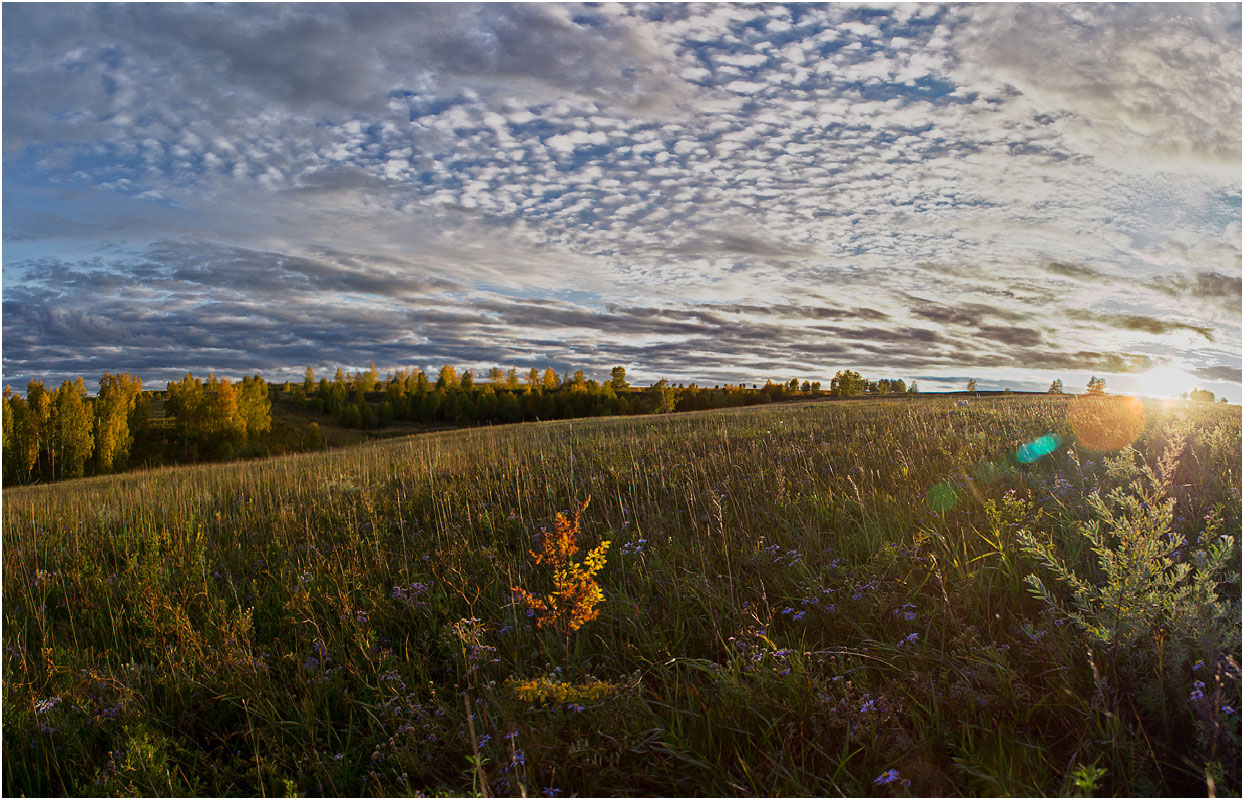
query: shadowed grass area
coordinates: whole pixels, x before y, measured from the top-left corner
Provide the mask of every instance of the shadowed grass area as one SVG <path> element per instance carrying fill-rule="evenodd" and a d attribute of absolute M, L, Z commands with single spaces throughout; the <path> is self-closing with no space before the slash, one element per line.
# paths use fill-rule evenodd
<path fill-rule="evenodd" d="M 1143 636 L 1096 640 L 1070 618 L 1075 599 L 1021 541 L 1039 541 L 1085 581 L 1110 586 L 1098 554 L 1080 531 L 1100 514 L 1094 496 L 1134 495 L 1143 465 L 1157 466 L 1173 442 L 1168 531 L 1141 531 L 1156 542 L 1175 533 L 1187 540 L 1168 558 L 1193 566 L 1222 535 L 1238 565 L 1240 520 L 1240 419 L 1238 407 L 1146 404 L 1141 425 L 1055 396 L 977 400 L 964 410 L 947 399 L 790 405 L 646 418 L 611 418 L 455 431 L 257 462 L 150 471 L 4 492 L 4 790 L 8 794 L 408 795 L 418 793 L 529 795 L 1049 795 L 1080 792 L 1174 795 L 1239 792 L 1239 640 L 1183 635 L 1225 608 L 1238 619 L 1239 573 L 1216 575 L 1211 594 L 1152 617 Z M 579 629 L 540 628 L 511 588 L 549 592 L 554 578 L 533 557 L 558 514 L 582 507 L 580 553 L 611 540 L 597 580 L 605 598 Z M 1131 450 L 1096 451 L 1078 437 L 1072 420 L 1101 438 L 1134 428 Z M 1136 506 L 1127 530 L 1162 521 Z M 1025 578 L 1041 575 L 1051 599 L 1036 597 Z"/>

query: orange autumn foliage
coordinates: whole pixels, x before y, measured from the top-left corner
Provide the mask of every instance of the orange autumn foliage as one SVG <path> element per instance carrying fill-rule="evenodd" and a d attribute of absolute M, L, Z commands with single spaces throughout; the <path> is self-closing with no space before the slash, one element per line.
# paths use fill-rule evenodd
<path fill-rule="evenodd" d="M 539 597 L 521 587 L 512 587 L 519 601 L 533 612 L 539 628 L 555 626 L 566 635 L 599 616 L 598 605 L 606 599 L 595 577 L 605 564 L 607 551 L 611 542 L 605 539 L 577 562 L 572 558 L 579 550 L 580 520 L 583 512 L 590 502 L 590 495 L 570 518 L 560 512 L 555 516 L 554 530 L 542 536 L 540 552 L 528 550 L 536 564 L 548 566 L 552 571 L 553 591 L 543 597 Z"/>

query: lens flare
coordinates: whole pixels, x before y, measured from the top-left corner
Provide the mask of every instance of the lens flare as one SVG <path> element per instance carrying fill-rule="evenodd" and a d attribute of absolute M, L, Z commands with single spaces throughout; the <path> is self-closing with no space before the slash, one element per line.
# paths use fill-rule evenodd
<path fill-rule="evenodd" d="M 1069 420 L 1078 442 L 1087 448 L 1098 451 L 1113 451 L 1126 447 L 1136 440 L 1145 427 L 1145 413 L 1143 405 L 1137 398 L 1128 396 L 1103 396 L 1081 395 L 1074 398 L 1069 410 Z"/>
<path fill-rule="evenodd" d="M 1021 463 L 1030 464 L 1036 461 L 1040 458 L 1053 452 L 1062 442 L 1061 438 L 1055 434 L 1048 434 L 1021 446 L 1018 450 L 1016 456 Z"/>
<path fill-rule="evenodd" d="M 950 510 L 956 505 L 958 498 L 954 488 L 948 484 L 943 483 L 934 486 L 926 492 L 925 503 L 930 509 L 936 512 L 944 512 Z"/>

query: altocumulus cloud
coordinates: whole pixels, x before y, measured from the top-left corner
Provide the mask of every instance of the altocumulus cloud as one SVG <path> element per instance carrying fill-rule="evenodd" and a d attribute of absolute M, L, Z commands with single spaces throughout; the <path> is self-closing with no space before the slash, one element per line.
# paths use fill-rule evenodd
<path fill-rule="evenodd" d="M 978 6 L 580 5 L 12 5 L 4 13 L 4 380 L 130 371 L 160 382 L 187 370 L 296 375 L 303 366 L 548 365 L 602 373 L 621 362 L 637 377 L 752 382 L 793 375 L 827 378 L 840 367 L 887 375 L 964 375 L 1011 384 L 1180 364 L 1220 390 L 1240 379 L 1240 7 L 1231 5 Z"/>

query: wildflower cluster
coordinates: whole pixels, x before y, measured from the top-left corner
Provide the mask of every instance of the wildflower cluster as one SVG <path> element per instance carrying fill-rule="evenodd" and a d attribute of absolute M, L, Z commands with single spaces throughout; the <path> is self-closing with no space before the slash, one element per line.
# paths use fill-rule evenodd
<path fill-rule="evenodd" d="M 875 579 L 856 587 L 851 596 L 852 601 L 860 601 L 867 594 L 875 593 L 879 585 L 879 581 Z"/>
<path fill-rule="evenodd" d="M 781 613 L 789 617 L 793 621 L 802 620 L 808 611 L 814 611 L 823 614 L 830 614 L 836 610 L 836 605 L 833 600 L 837 591 L 832 587 L 818 587 L 813 585 L 804 587 L 805 596 L 799 602 L 799 610 L 792 607 L 784 608 Z"/>
<path fill-rule="evenodd" d="M 404 586 L 393 586 L 390 598 L 408 610 L 412 610 L 429 607 L 427 603 L 417 598 L 430 588 L 429 584 L 416 581 Z"/>
<path fill-rule="evenodd" d="M 93 781 L 93 785 L 99 787 L 107 785 L 110 781 L 116 777 L 119 771 L 117 761 L 119 757 L 124 762 L 127 751 L 123 749 L 118 751 L 109 751 L 107 760 L 104 765 L 97 773 Z"/>
<path fill-rule="evenodd" d="M 1037 627 L 1034 623 L 1026 619 L 1020 621 L 1020 630 L 1029 641 L 1033 643 L 1040 642 L 1046 635 L 1048 631 Z M 1054 622 L 1055 626 L 1061 626 L 1062 620 L 1057 618 Z"/>
<path fill-rule="evenodd" d="M 915 610 L 917 604 L 911 603 L 906 603 L 900 608 L 893 611 L 895 616 L 900 616 L 906 621 L 913 621 L 917 618 L 917 614 Z"/>
<path fill-rule="evenodd" d="M 779 544 L 773 544 L 764 548 L 764 552 L 771 558 L 773 564 L 789 567 L 802 562 L 803 556 L 798 550 L 792 549 L 783 549 Z"/>
<path fill-rule="evenodd" d="M 77 669 L 71 673 L 72 686 L 66 694 L 34 700 L 35 721 L 41 733 L 50 735 L 56 732 L 53 721 L 72 715 L 84 715 L 87 727 L 98 727 L 118 719 L 127 710 L 136 693 L 123 682 L 92 668 Z"/>
<path fill-rule="evenodd" d="M 484 638 L 488 631 L 488 626 L 476 617 L 462 619 L 452 625 L 452 632 L 457 642 L 469 674 L 473 675 L 484 663 L 495 663 L 499 660 L 495 656 L 497 651 L 496 647 L 485 643 Z"/>
<path fill-rule="evenodd" d="M 1064 496 L 1074 491 L 1076 487 L 1074 487 L 1062 472 L 1056 472 L 1050 479 L 1050 493 L 1057 497 Z"/>
<path fill-rule="evenodd" d="M 317 640 L 313 644 L 314 655 L 305 660 L 302 665 L 310 680 L 315 683 L 326 683 L 330 677 L 339 672 L 338 668 L 328 666 L 335 661 L 324 643 Z"/>
<path fill-rule="evenodd" d="M 778 674 L 784 676 L 790 674 L 792 668 L 790 658 L 797 654 L 793 648 L 778 648 L 768 635 L 768 625 L 763 625 L 759 627 L 742 631 L 739 635 L 730 637 L 727 642 L 744 661 L 744 671 L 749 672 L 759 665 L 767 664 Z"/>
<path fill-rule="evenodd" d="M 404 766 L 435 761 L 439 752 L 452 737 L 450 717 L 434 695 L 430 698 L 422 697 L 415 693 L 407 693 L 405 683 L 394 672 L 379 676 L 383 689 L 398 692 L 383 700 L 376 706 L 379 719 L 385 732 L 384 738 L 377 742 L 371 756 L 371 763 L 376 766 L 391 760 L 394 766 Z"/>
<path fill-rule="evenodd" d="M 519 699 L 535 704 L 553 703 L 578 706 L 577 711 L 583 710 L 582 703 L 596 701 L 615 693 L 618 687 L 613 684 L 595 679 L 590 679 L 577 684 L 568 682 L 550 680 L 546 677 L 524 680 L 512 679 L 506 683 Z"/>
<path fill-rule="evenodd" d="M 645 538 L 641 538 L 623 544 L 620 552 L 624 555 L 637 555 L 643 553 L 644 549 L 644 545 L 649 541 Z"/>
<path fill-rule="evenodd" d="M 63 699 L 59 696 L 55 696 L 51 698 L 36 700 L 34 705 L 39 731 L 48 735 L 55 733 L 55 728 L 49 724 L 47 720 L 59 705 Z"/>
<path fill-rule="evenodd" d="M 497 796 L 504 796 L 512 790 L 514 781 L 518 782 L 521 793 L 525 794 L 525 789 L 523 785 L 526 763 L 526 753 L 513 742 L 518 736 L 518 731 L 512 728 L 501 737 L 504 741 L 503 755 L 498 761 L 496 773 L 492 777 L 492 786 Z"/>
<path fill-rule="evenodd" d="M 348 622 L 353 621 L 362 626 L 366 626 L 369 622 L 369 615 L 367 611 L 360 609 L 354 609 L 343 612 L 339 617 L 342 622 Z"/>

